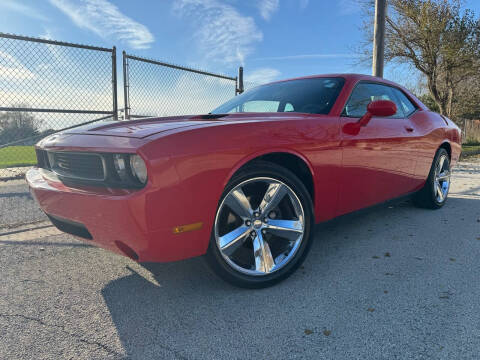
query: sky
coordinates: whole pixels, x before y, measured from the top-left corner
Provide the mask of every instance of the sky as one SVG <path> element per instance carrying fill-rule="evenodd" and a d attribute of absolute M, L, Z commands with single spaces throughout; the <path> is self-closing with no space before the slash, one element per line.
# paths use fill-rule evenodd
<path fill-rule="evenodd" d="M 370 67 L 358 64 L 355 50 L 363 39 L 359 29 L 362 20 L 359 2 L 353 0 L 125 0 L 0 0 L 0 31 L 5 32 L 110 47 L 114 45 L 133 54 L 192 66 L 233 75 L 240 65 L 244 66 L 246 78 L 258 82 L 318 73 L 353 72 L 370 73 Z M 480 0 L 468 0 L 465 5 L 480 14 Z M 386 75 L 395 67 L 387 65 Z"/>
<path fill-rule="evenodd" d="M 114 0 L 0 0 L 0 32 L 10 33 L 106 47 L 117 46 L 118 55 L 124 49 L 127 53 L 228 75 L 235 76 L 239 66 L 244 66 L 245 80 L 257 83 L 312 74 L 354 72 L 367 74 L 371 72 L 370 66 L 358 62 L 357 50 L 363 38 L 359 28 L 363 20 L 359 1 L 351 0 Z M 411 73 L 392 64 L 386 64 L 385 77 L 405 85 L 411 78 Z M 480 14 L 480 0 L 467 0 L 464 5 Z"/>

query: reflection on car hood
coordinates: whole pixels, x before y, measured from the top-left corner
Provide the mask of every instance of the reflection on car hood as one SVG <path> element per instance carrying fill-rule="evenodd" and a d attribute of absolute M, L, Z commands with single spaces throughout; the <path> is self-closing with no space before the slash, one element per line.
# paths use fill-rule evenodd
<path fill-rule="evenodd" d="M 74 128 L 63 132 L 65 134 L 76 134 L 93 135 L 114 136 L 134 138 L 144 138 L 156 134 L 172 130 L 184 128 L 204 126 L 221 122 L 222 123 L 245 121 L 283 120 L 299 118 L 305 118 L 309 114 L 279 113 L 243 113 L 239 114 L 215 114 L 167 117 L 159 118 L 147 118 L 138 120 L 122 121 L 108 121 Z"/>
<path fill-rule="evenodd" d="M 98 135 L 109 136 L 117 136 L 137 138 L 142 138 L 165 131 L 186 127 L 198 125 L 207 123 L 205 119 L 200 119 L 196 120 L 191 117 L 177 117 L 173 118 L 150 118 L 138 120 L 124 121 L 113 121 L 103 122 L 95 124 L 83 126 L 66 131 L 63 133 L 72 134 Z"/>

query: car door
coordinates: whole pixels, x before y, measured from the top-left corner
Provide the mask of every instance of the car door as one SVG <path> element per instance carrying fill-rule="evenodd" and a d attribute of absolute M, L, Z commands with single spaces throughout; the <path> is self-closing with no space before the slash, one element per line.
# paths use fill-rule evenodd
<path fill-rule="evenodd" d="M 412 185 L 411 191 L 422 186 L 429 172 L 432 162 L 432 144 L 425 137 L 425 124 L 429 122 L 425 120 L 426 113 L 422 111 L 418 112 L 418 107 L 407 96 L 402 90 L 396 88 L 392 88 L 399 101 L 399 103 L 402 108 L 409 123 L 408 125 L 411 129 L 411 136 L 409 139 L 409 147 L 414 148 L 413 153 L 415 157 L 415 169 L 414 173 L 415 177 L 415 181 Z"/>
<path fill-rule="evenodd" d="M 358 134 L 348 134 L 342 131 L 342 168 L 339 201 L 340 215 L 384 201 L 407 193 L 413 184 L 415 165 L 415 158 L 411 139 L 413 130 L 411 122 L 406 118 L 402 107 L 392 88 L 386 84 L 367 82 L 359 82 L 355 87 L 346 103 L 341 119 L 342 128 L 348 123 L 355 122 L 366 113 L 367 104 L 375 100 L 389 100 L 395 102 L 397 106 L 397 113 L 390 117 L 373 117 L 367 125 L 361 128 Z"/>

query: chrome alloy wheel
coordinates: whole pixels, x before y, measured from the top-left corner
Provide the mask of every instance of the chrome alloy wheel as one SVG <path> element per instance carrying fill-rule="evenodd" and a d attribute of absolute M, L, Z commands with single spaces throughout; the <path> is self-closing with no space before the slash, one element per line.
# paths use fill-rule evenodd
<path fill-rule="evenodd" d="M 436 201 L 439 203 L 443 203 L 446 199 L 448 194 L 450 183 L 450 175 L 449 160 L 448 162 L 447 157 L 444 153 L 439 159 L 437 164 L 435 168 L 434 187 Z"/>
<path fill-rule="evenodd" d="M 226 262 L 234 269 L 247 275 L 264 276 L 272 273 L 286 266 L 296 253 L 304 237 L 305 225 L 305 219 L 304 210 L 298 197 L 289 186 L 277 179 L 266 177 L 257 177 L 245 181 L 237 185 L 228 192 L 219 206 L 215 219 L 214 232 L 217 246 Z"/>

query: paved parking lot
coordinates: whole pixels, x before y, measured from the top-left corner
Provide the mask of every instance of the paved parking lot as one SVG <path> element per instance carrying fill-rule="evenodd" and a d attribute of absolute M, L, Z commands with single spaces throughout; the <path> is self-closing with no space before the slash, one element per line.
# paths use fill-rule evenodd
<path fill-rule="evenodd" d="M 0 169 L 0 233 L 3 232 L 2 227 L 13 227 L 18 224 L 29 223 L 34 223 L 48 220 L 35 203 L 29 192 L 28 186 L 22 177 L 30 167 L 20 167 L 16 168 Z"/>
<path fill-rule="evenodd" d="M 456 170 L 449 202 L 439 211 L 417 209 L 407 201 L 394 206 L 386 206 L 353 215 L 319 226 L 312 250 L 303 267 L 288 280 L 272 288 L 257 291 L 237 289 L 216 278 L 199 258 L 176 263 L 141 266 L 127 259 L 90 246 L 48 228 L 38 232 L 25 232 L 0 236 L 0 359 L 218 359 L 281 358 L 342 359 L 479 359 L 480 350 L 480 161 L 470 163 L 463 163 Z"/>

